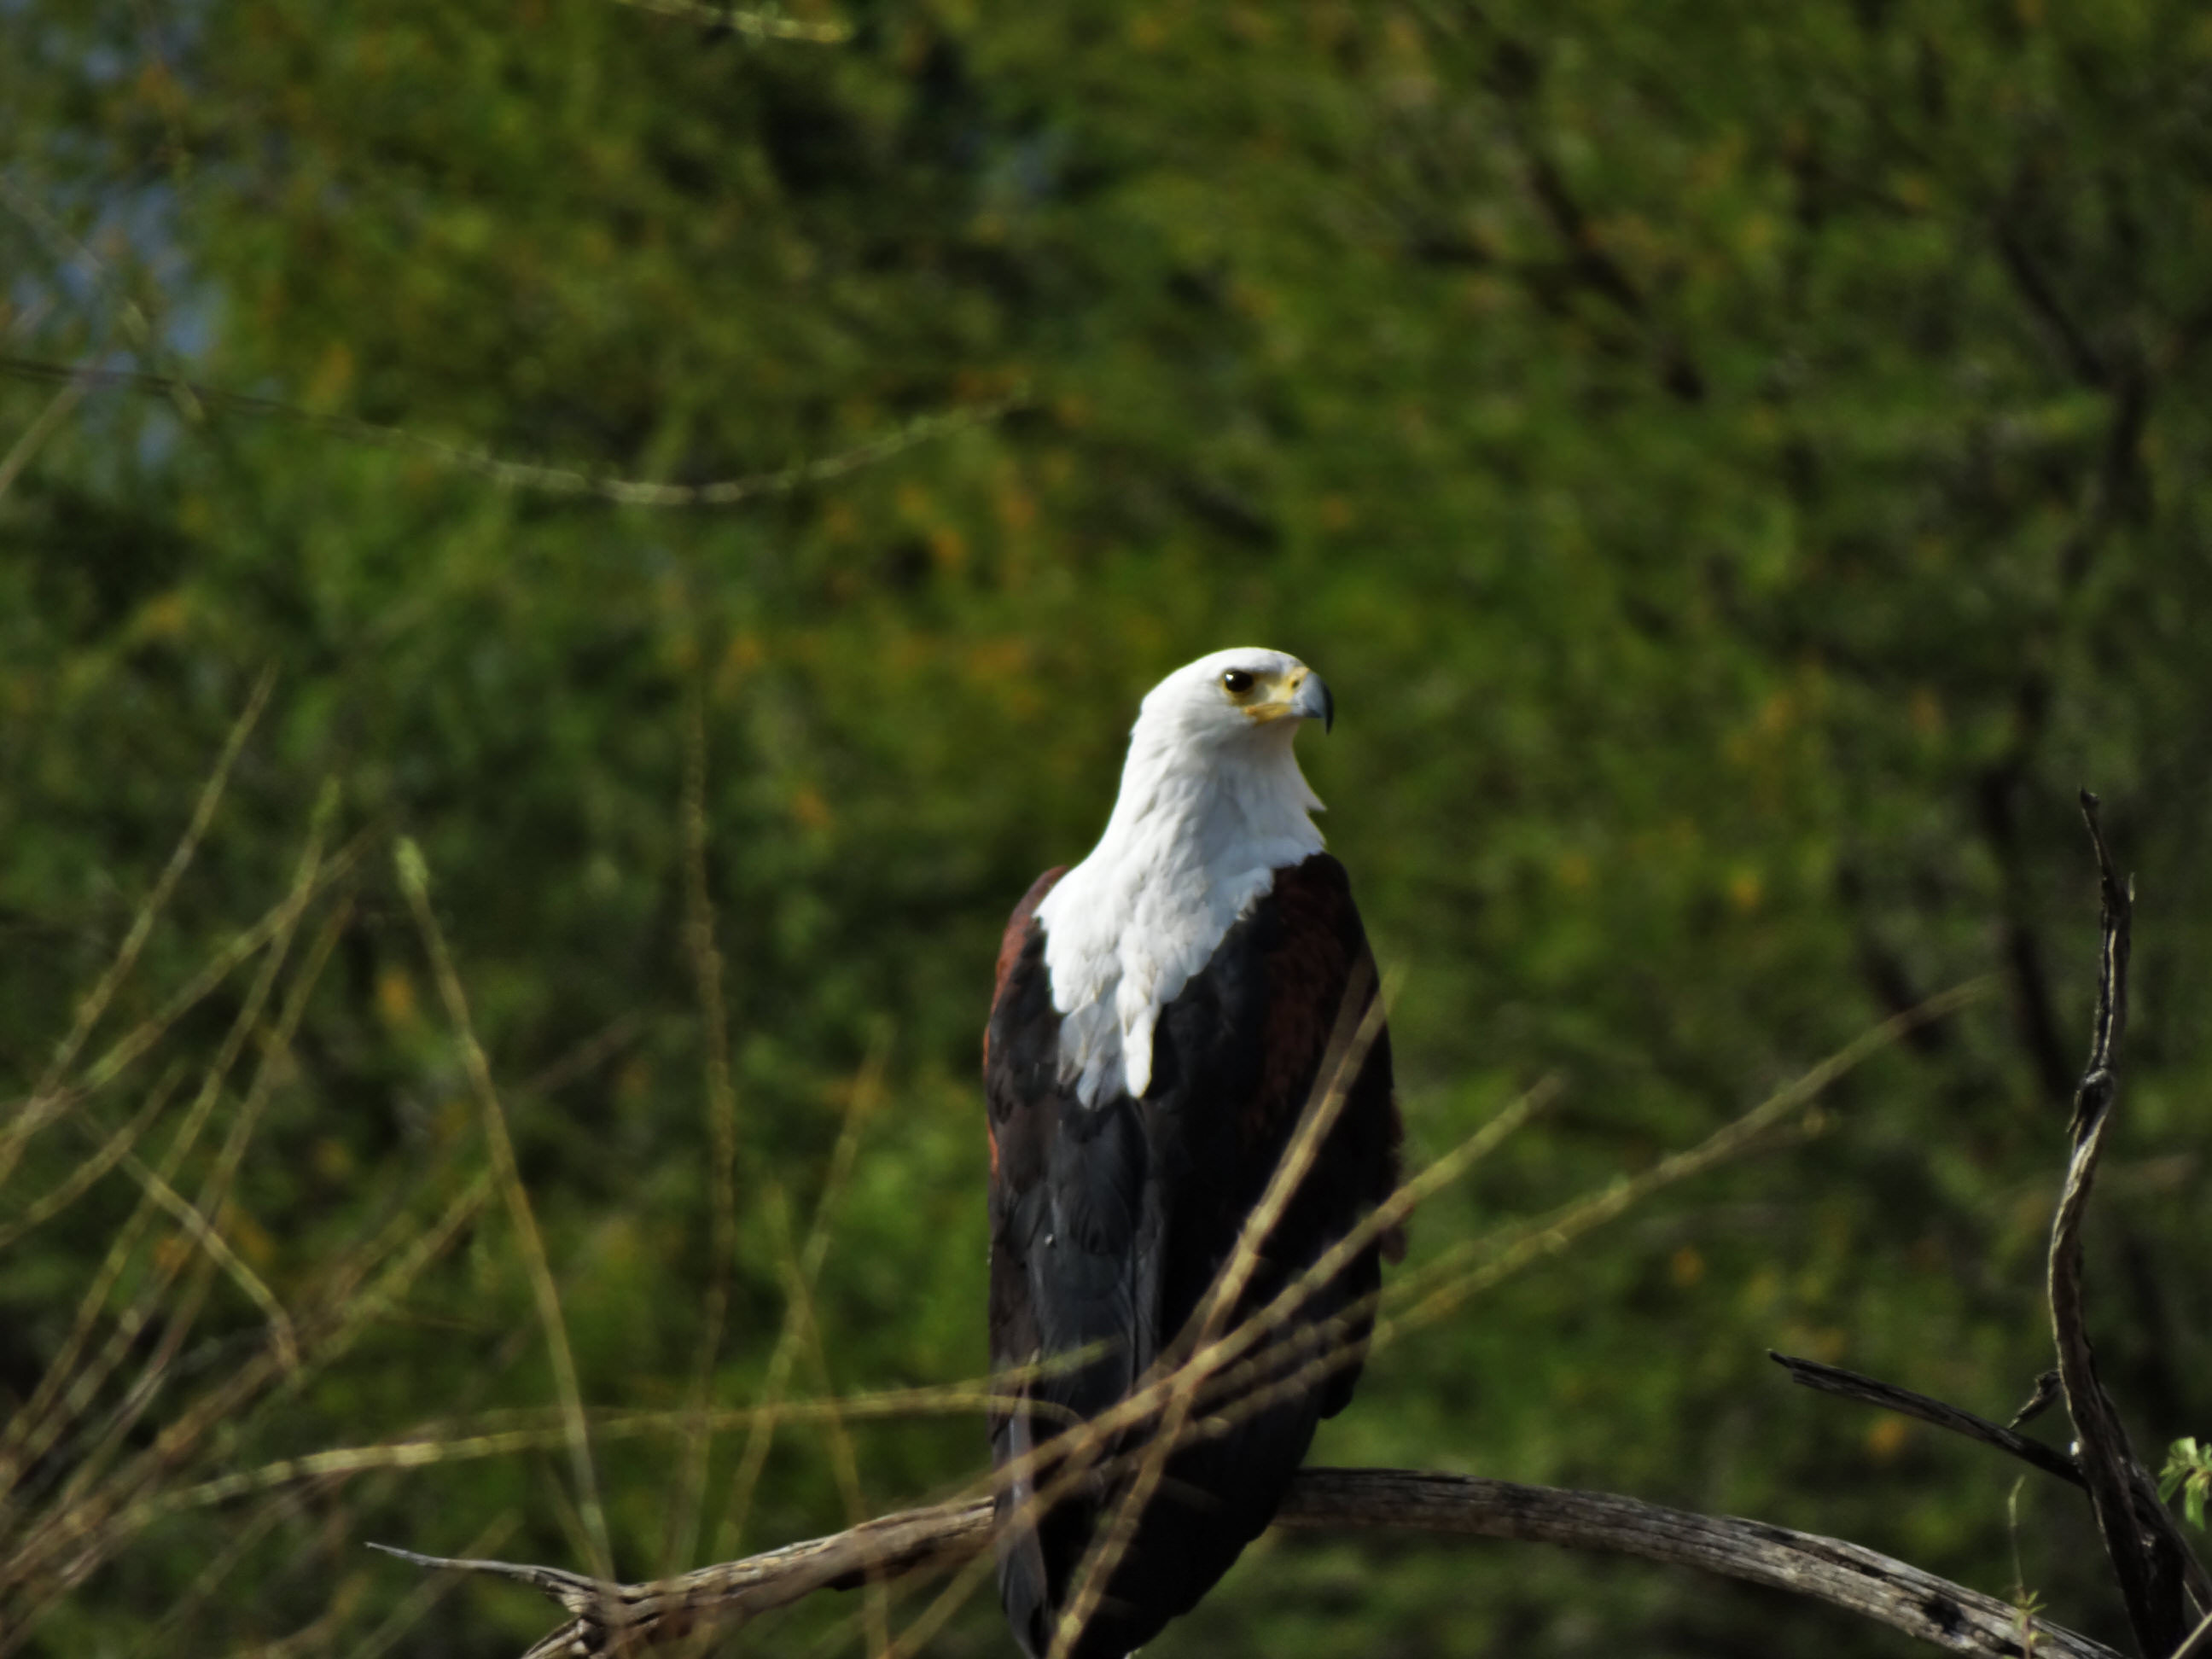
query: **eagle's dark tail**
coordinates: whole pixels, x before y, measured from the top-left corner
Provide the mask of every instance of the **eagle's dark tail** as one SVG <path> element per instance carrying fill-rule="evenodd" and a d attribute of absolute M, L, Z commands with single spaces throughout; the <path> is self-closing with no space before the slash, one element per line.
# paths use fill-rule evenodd
<path fill-rule="evenodd" d="M 1217 1439 L 1200 1440 L 1170 1458 L 1162 1480 L 1089 1622 L 1070 1650 L 1070 1659 L 1123 1659 L 1198 1602 L 1271 1522 L 1310 1439 L 1319 1414 L 1316 1396 L 1307 1393 L 1253 1413 Z M 1084 1496 L 1064 1500 L 1030 1527 L 1010 1524 L 1019 1501 L 1010 1493 L 1000 1504 L 999 1575 L 1001 1600 L 1027 1659 L 1046 1659 L 1060 1613 L 1074 1593 L 1091 1542 L 1119 1493 L 1104 1501 Z"/>

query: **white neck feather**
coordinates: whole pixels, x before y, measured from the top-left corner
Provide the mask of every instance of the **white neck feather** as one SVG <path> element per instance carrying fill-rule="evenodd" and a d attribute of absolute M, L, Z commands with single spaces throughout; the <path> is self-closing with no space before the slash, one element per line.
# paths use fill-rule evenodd
<path fill-rule="evenodd" d="M 1297 721 L 1286 720 L 1227 734 L 1197 732 L 1168 711 L 1147 708 L 1136 725 L 1114 811 L 1097 848 L 1054 886 L 1037 911 L 1055 1007 L 1060 1015 L 1060 1075 L 1092 1107 L 1121 1091 L 1140 1097 L 1151 1082 L 1154 1027 L 1160 1012 L 1208 962 L 1224 936 L 1272 887 L 1273 872 L 1321 851 L 1324 839 L 1308 815 L 1322 807 L 1299 770 L 1291 744 Z"/>

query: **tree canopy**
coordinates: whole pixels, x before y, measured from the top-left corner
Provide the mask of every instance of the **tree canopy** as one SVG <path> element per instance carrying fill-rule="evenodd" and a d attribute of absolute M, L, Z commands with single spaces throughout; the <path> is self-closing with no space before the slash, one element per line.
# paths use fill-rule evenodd
<path fill-rule="evenodd" d="M 0 1652 L 512 1655 L 544 1627 L 532 1601 L 475 1590 L 437 1602 L 362 1541 L 587 1562 L 596 1522 L 631 1577 L 950 1492 L 985 1462 L 974 1403 L 685 1429 L 687 1407 L 861 1399 L 981 1377 L 985 1240 L 977 1046 L 1000 924 L 1037 870 L 1080 856 L 1104 820 L 1135 699 L 1170 667 L 1224 644 L 1278 645 L 1328 677 L 1343 718 L 1304 754 L 1387 972 L 1410 1154 L 1425 1163 L 1547 1076 L 1559 1103 L 1413 1218 L 1413 1271 L 1697 1140 L 1875 1024 L 1970 980 L 1986 993 L 1843 1079 L 1817 1121 L 1431 1318 L 1410 1306 L 1315 1456 L 1590 1486 L 1850 1537 L 2118 1640 L 2086 1512 L 1968 1447 L 1790 1390 L 1765 1348 L 1849 1364 L 2004 1418 L 2050 1362 L 2040 1263 L 2092 987 L 2095 878 L 2071 803 L 2086 784 L 2139 884 L 2132 1069 L 2094 1231 L 2104 1370 L 2148 1443 L 2212 1428 L 2212 1281 L 2198 1268 L 2212 1087 L 2212 562 L 2204 555 L 2212 430 L 2212 20 L 2189 4 L 1624 3 L 806 4 L 755 13 L 670 1 L 16 3 L 0 76 L 0 1558 L 83 1516 L 87 1553 L 0 1587 Z M 1147 1654 L 1905 1652 L 1907 1644 L 1758 1593 L 1497 1546 L 1273 1538 Z M 594 1428 L 590 1486 L 567 1457 L 530 1253 L 495 1182 L 473 1041 L 496 1088 Z M 186 1405 L 275 1328 L 260 1287 L 318 1356 L 185 1437 Z M 737 1646 L 846 1650 L 921 1609 L 807 1607 Z M 196 854 L 147 911 L 242 712 L 266 684 Z M 342 1297 L 341 1339 L 303 1311 L 343 1274 L 421 1252 L 387 1297 Z M 299 910 L 179 1009 L 196 974 L 296 888 Z M 1010 1652 L 986 1592 L 928 1650 Z M 423 1456 L 284 1473 L 282 1461 L 406 1441 Z M 79 1348 L 113 1364 L 57 1395 L 46 1381 Z M 419 911 L 393 858 L 404 837 L 428 877 Z M 119 950 L 133 964 L 73 1040 Z"/>

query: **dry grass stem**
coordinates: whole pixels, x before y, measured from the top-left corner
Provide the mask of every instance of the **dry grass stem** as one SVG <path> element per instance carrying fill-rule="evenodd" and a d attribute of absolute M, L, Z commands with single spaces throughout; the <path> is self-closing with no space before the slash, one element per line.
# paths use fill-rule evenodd
<path fill-rule="evenodd" d="M 811 1298 L 834 1235 L 834 1222 L 857 1156 L 861 1131 L 880 1091 L 884 1055 L 880 1050 L 869 1057 L 848 1097 L 846 1113 L 804 1246 L 794 1249 L 787 1196 L 780 1184 L 764 1176 L 758 1177 L 772 1246 L 786 1293 L 786 1312 L 762 1387 L 758 1415 L 751 1425 L 715 1537 L 717 1556 L 732 1555 L 740 1545 L 753 1498 L 776 1431 L 778 1404 L 788 1386 L 791 1370 L 800 1352 L 804 1330 L 813 1322 Z"/>
<path fill-rule="evenodd" d="M 210 957 L 189 981 L 152 1014 L 118 1040 L 74 1082 L 62 1083 L 46 1100 L 45 1111 L 62 1111 L 98 1094 L 159 1043 L 179 1018 L 203 1001 L 242 963 L 264 950 L 279 933 L 293 928 L 305 907 L 354 870 L 371 842 L 370 833 L 364 831 L 320 864 L 312 884 L 303 891 L 295 890 Z"/>
<path fill-rule="evenodd" d="M 301 1352 L 295 1322 L 264 1284 L 230 1249 L 214 1224 L 270 1088 L 288 1066 L 297 1025 L 336 943 L 343 910 L 320 929 L 289 989 L 228 1135 L 196 1204 L 185 1205 L 163 1174 L 147 1170 L 133 1157 L 125 1162 L 152 1197 L 173 1214 L 210 1263 L 228 1273 L 267 1318 L 276 1357 L 287 1373 L 301 1370 Z M 64 1494 L 64 1503 L 70 1502 L 119 1451 L 121 1443 L 164 1385 L 167 1369 L 189 1334 L 207 1291 L 198 1278 L 190 1292 L 165 1325 L 161 1343 L 128 1398 L 128 1405 L 87 1455 Z M 295 898 L 311 890 L 321 857 L 321 844 L 335 808 L 335 793 L 326 788 L 316 811 L 291 890 Z M 293 932 L 287 927 L 272 941 L 259 996 L 250 1000 L 257 1010 L 264 1004 L 275 975 L 289 952 Z M 174 1147 L 167 1165 L 173 1172 L 181 1163 L 181 1155 Z"/>
<path fill-rule="evenodd" d="M 80 1418 L 157 1310 L 182 1261 L 157 1262 L 150 1280 L 112 1331 L 109 1341 L 88 1365 L 79 1365 L 103 1311 L 159 1207 L 153 1188 L 142 1182 L 143 1199 L 111 1241 L 109 1249 L 81 1300 L 71 1330 L 27 1404 L 0 1437 L 0 1525 L 7 1522 L 10 1495 L 26 1468 L 49 1450 L 62 1433 Z M 301 913 L 295 908 L 270 939 L 254 980 L 155 1172 L 165 1187 L 173 1181 L 205 1125 L 277 981 Z M 303 869 L 314 862 L 313 834 Z"/>
<path fill-rule="evenodd" d="M 91 1152 L 70 1173 L 29 1207 L 15 1224 L 0 1229 L 0 1251 L 5 1249 L 66 1209 L 118 1164 L 137 1144 L 167 1104 L 187 1071 L 181 1060 L 171 1063 L 149 1091 L 138 1111 Z"/>
<path fill-rule="evenodd" d="M 185 830 L 149 896 L 140 906 L 111 964 L 79 1006 L 75 1020 L 29 1099 L 0 1140 L 0 1185 L 5 1185 L 29 1139 L 59 1111 L 55 1091 L 136 963 L 155 926 L 212 823 L 236 762 L 274 689 L 275 672 L 272 667 L 263 673 L 229 732 L 212 772 L 200 791 Z"/>
<path fill-rule="evenodd" d="M 1502 1245 L 1494 1236 L 1458 1247 L 1405 1279 L 1395 1289 L 1396 1297 L 1420 1297 L 1398 1321 L 1413 1328 L 1444 1316 L 1466 1300 L 1624 1213 L 1657 1191 L 1710 1170 L 1749 1149 L 1806 1108 L 1840 1077 L 1919 1027 L 1958 1011 L 1984 995 L 1994 982 L 1984 977 L 1954 987 L 1871 1029 L 1798 1079 L 1692 1147 L 1668 1155 L 1636 1176 L 1618 1177 L 1605 1192 L 1571 1202 L 1538 1219 L 1510 1230 Z"/>
<path fill-rule="evenodd" d="M 711 1215 L 708 1278 L 690 1393 L 696 1427 L 680 1450 L 663 1559 L 668 1571 L 677 1570 L 693 1558 L 699 1545 L 710 1443 L 707 1424 L 709 1388 L 721 1346 L 738 1251 L 735 1191 L 737 1155 L 736 1097 L 730 1051 L 723 958 L 716 940 L 715 912 L 708 878 L 707 744 L 704 692 L 695 682 L 688 701 L 685 775 L 682 811 L 686 856 L 686 933 L 706 1048 L 704 1063 Z"/>
<path fill-rule="evenodd" d="M 519 1239 L 543 1328 L 566 1427 L 572 1470 L 592 1559 L 602 1577 L 611 1574 L 611 1543 L 593 1463 L 579 1381 L 556 1285 L 526 1188 L 521 1179 L 487 1059 L 477 1040 L 464 989 L 429 902 L 428 867 L 414 842 L 403 838 L 397 845 L 395 863 L 402 887 L 412 908 L 479 1103 L 493 1170 Z"/>
<path fill-rule="evenodd" d="M 60 389 L 0 459 L 0 498 L 3 496 L 49 438 L 65 422 L 86 394 L 85 388 L 72 380 Z"/>

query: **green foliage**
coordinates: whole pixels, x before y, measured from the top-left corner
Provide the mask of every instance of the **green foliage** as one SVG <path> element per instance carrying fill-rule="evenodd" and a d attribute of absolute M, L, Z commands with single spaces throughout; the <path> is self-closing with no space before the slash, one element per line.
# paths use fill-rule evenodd
<path fill-rule="evenodd" d="M 825 1530 L 972 1478 L 983 1439 L 971 1409 L 696 1430 L 688 1413 L 972 1382 L 984 1369 L 977 1037 L 1000 920 L 1038 868 L 1079 856 L 1103 820 L 1134 699 L 1177 662 L 1240 639 L 1293 649 L 1328 677 L 1345 719 L 1305 756 L 1386 965 L 1413 1153 L 1441 1154 L 1536 1078 L 1559 1077 L 1564 1103 L 1415 1217 L 1409 1271 L 1694 1142 L 1881 1018 L 1983 975 L 1993 993 L 1838 1085 L 1823 1129 L 1674 1190 L 1384 1351 L 1316 1455 L 1607 1487 L 1851 1537 L 1984 1588 L 2014 1581 L 2003 1470 L 1978 1451 L 1786 1388 L 1764 1348 L 1832 1358 L 2001 1417 L 2048 1362 L 2041 1258 L 2093 981 L 2094 877 L 2070 803 L 2087 783 L 2142 894 L 2125 1098 L 2090 1241 L 2099 1358 L 2123 1407 L 2165 1433 L 2208 1409 L 2212 1288 L 2197 1261 L 2212 1062 L 2212 726 L 2205 270 L 2212 268 L 2212 29 L 2196 7 L 1574 4 L 799 5 L 849 39 L 782 40 L 604 0 L 22 3 L 0 58 L 0 1137 L 58 1085 L 76 1088 L 0 1191 L 0 1415 L 21 1423 L 83 1318 L 112 1367 L 0 1504 L 0 1561 L 75 1514 L 99 1547 L 0 1592 L 0 1651 L 515 1652 L 548 1622 L 526 1599 L 473 1587 L 427 1608 L 362 1540 L 583 1565 L 592 1547 L 542 1314 L 456 1020 L 390 854 L 412 838 L 557 1287 L 616 1563 L 628 1572 Z M 1897 1650 L 1821 1613 L 1614 1564 L 1438 1543 L 1274 1538 L 1157 1649 L 1172 1655 Z M 2022 1500 L 2019 1574 L 2064 1623 L 2121 1628 L 2073 1493 Z M 159 884 L 216 757 L 264 672 L 274 678 L 213 819 L 78 1054 L 55 1056 Z M 634 482 L 760 484 L 729 508 L 651 509 L 489 474 L 453 452 Z M 750 1643 L 857 1642 L 861 1614 L 826 1597 Z M 174 1011 L 204 964 L 291 895 L 298 913 Z M 273 1351 L 261 1288 L 310 1360 L 218 1397 Z M 987 1594 L 931 1650 L 1006 1652 Z M 39 367 L 94 365 L 165 384 L 64 389 Z M 155 1201 L 132 1160 L 204 1211 L 200 1236 Z M 428 1449 L 306 1473 L 293 1459 L 396 1444 Z"/>
<path fill-rule="evenodd" d="M 2181 1497 L 2184 1512 L 2190 1523 L 2202 1529 L 2205 1526 L 2207 1496 L 2212 1496 L 2212 1447 L 2206 1447 L 2192 1437 L 2176 1439 L 2168 1449 L 2167 1461 L 2160 1475 L 2160 1496 L 2170 1502 L 2178 1492 Z"/>

